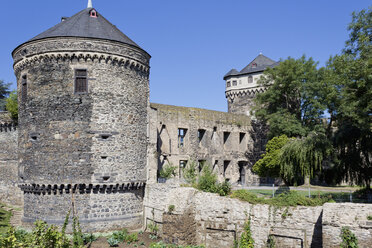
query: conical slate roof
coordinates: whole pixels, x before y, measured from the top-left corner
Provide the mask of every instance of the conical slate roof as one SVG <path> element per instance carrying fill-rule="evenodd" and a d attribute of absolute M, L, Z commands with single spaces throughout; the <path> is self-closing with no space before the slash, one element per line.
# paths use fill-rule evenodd
<path fill-rule="evenodd" d="M 261 54 L 259 54 L 256 58 L 245 67 L 239 72 L 234 69 L 230 70 L 224 77 L 224 80 L 231 76 L 242 75 L 249 74 L 251 73 L 264 71 L 266 68 L 270 67 L 274 67 L 278 65 L 280 63 L 275 61 Z"/>
<path fill-rule="evenodd" d="M 115 41 L 131 45 L 140 48 L 137 44 L 120 31 L 117 27 L 112 24 L 100 14 L 96 11 L 96 16 L 91 16 L 91 12 L 96 10 L 92 8 L 86 8 L 73 16 L 65 19 L 60 23 L 40 34 L 30 40 L 31 41 L 47 38 L 58 37 L 73 37 L 94 38 Z"/>

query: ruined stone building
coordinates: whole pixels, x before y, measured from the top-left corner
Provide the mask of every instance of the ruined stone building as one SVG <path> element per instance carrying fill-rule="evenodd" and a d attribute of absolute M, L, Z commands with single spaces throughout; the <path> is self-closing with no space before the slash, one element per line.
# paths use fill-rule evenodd
<path fill-rule="evenodd" d="M 16 204 L 23 201 L 24 211 L 23 221 L 31 223 L 41 218 L 49 223 L 62 224 L 73 199 L 85 230 L 101 230 L 117 227 L 139 227 L 143 222 L 143 199 L 146 184 L 158 182 L 158 171 L 166 165 L 177 166 L 177 178 L 182 178 L 183 167 L 192 162 L 196 162 L 200 171 L 204 164 L 210 164 L 220 181 L 228 180 L 233 184 L 257 184 L 266 180 L 259 178 L 250 171 L 254 161 L 262 151 L 265 143 L 264 134 L 254 124 L 248 115 L 254 94 L 264 90 L 257 85 L 257 80 L 265 68 L 277 64 L 261 54 L 240 72 L 232 70 L 225 76 L 229 113 L 209 110 L 149 103 L 149 93 L 150 55 L 108 21 L 89 4 L 87 8 L 68 18 L 62 18 L 60 23 L 20 45 L 13 51 L 14 69 L 17 80 L 19 109 L 19 124 L 18 129 L 4 117 L 0 118 L 0 166 L 1 180 L 0 195 L 2 200 Z"/>

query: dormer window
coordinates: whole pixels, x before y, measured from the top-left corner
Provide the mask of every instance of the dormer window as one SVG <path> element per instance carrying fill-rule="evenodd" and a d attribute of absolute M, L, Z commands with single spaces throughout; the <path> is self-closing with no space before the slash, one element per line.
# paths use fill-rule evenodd
<path fill-rule="evenodd" d="M 96 9 L 95 11 L 94 9 L 90 11 L 90 17 L 97 18 L 97 14 Z"/>
<path fill-rule="evenodd" d="M 255 64 L 254 62 L 251 66 L 252 68 L 256 68 L 257 66 L 256 62 Z"/>

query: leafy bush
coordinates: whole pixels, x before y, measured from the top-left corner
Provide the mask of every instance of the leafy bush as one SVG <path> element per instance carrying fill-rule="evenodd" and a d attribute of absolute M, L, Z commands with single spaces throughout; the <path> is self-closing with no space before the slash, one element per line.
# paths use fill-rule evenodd
<path fill-rule="evenodd" d="M 111 237 L 107 239 L 107 241 L 110 247 L 117 247 L 119 244 L 120 243 L 119 240 L 118 240 L 112 236 Z"/>
<path fill-rule="evenodd" d="M 186 181 L 191 184 L 194 184 L 196 182 L 197 176 L 197 166 L 195 162 L 196 161 L 190 161 L 184 169 L 183 167 L 183 176 Z"/>
<path fill-rule="evenodd" d="M 367 220 L 372 220 L 372 215 L 368 215 L 367 218 Z"/>
<path fill-rule="evenodd" d="M 254 242 L 251 231 L 250 226 L 250 220 L 249 220 L 245 223 L 244 230 L 244 231 L 241 236 L 239 244 L 239 248 L 254 248 Z"/>
<path fill-rule="evenodd" d="M 84 245 L 90 244 L 95 241 L 97 240 L 97 236 L 93 235 L 95 234 L 89 233 L 90 234 L 85 233 L 84 235 L 83 233 L 83 241 Z"/>
<path fill-rule="evenodd" d="M 161 178 L 165 178 L 168 179 L 175 176 L 176 174 L 177 167 L 173 166 L 170 164 L 169 164 L 165 166 L 160 170 L 159 175 Z"/>
<path fill-rule="evenodd" d="M 356 237 L 348 227 L 342 227 L 340 236 L 342 240 L 342 243 L 340 244 L 340 248 L 358 248 L 358 241 Z"/>
<path fill-rule="evenodd" d="M 213 173 L 210 167 L 210 166 L 207 165 L 203 167 L 202 172 L 198 180 L 196 187 L 198 189 L 205 192 L 216 193 L 220 194 L 221 196 L 225 196 L 231 193 L 231 187 L 230 182 L 226 181 L 220 185 L 217 181 L 217 175 Z"/>
<path fill-rule="evenodd" d="M 126 237 L 125 241 L 130 244 L 130 243 L 137 242 L 138 240 L 138 233 L 133 233 L 131 234 L 126 236 Z"/>

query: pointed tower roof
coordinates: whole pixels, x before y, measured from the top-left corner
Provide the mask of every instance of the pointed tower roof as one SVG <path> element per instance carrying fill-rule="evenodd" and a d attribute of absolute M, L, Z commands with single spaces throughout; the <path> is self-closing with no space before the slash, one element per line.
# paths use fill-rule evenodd
<path fill-rule="evenodd" d="M 275 61 L 261 54 L 260 53 L 257 57 L 244 68 L 239 72 L 242 73 L 247 73 L 264 70 L 265 69 L 269 66 L 270 66 L 276 63 Z"/>
<path fill-rule="evenodd" d="M 68 18 L 63 18 L 61 23 L 60 23 L 40 34 L 28 41 L 31 41 L 55 37 L 74 37 L 91 38 L 108 40 L 120 42 L 140 48 L 138 45 L 123 33 L 115 26 L 112 24 L 93 8 L 91 8 L 92 4 L 90 0 L 88 3 L 88 8 L 84 9 L 73 16 Z"/>
<path fill-rule="evenodd" d="M 264 71 L 267 67 L 274 67 L 278 65 L 279 63 L 265 56 L 260 53 L 258 56 L 245 67 L 239 72 L 234 69 L 230 70 L 224 77 L 225 81 L 228 77 L 233 76 L 249 74 L 251 73 Z"/>

